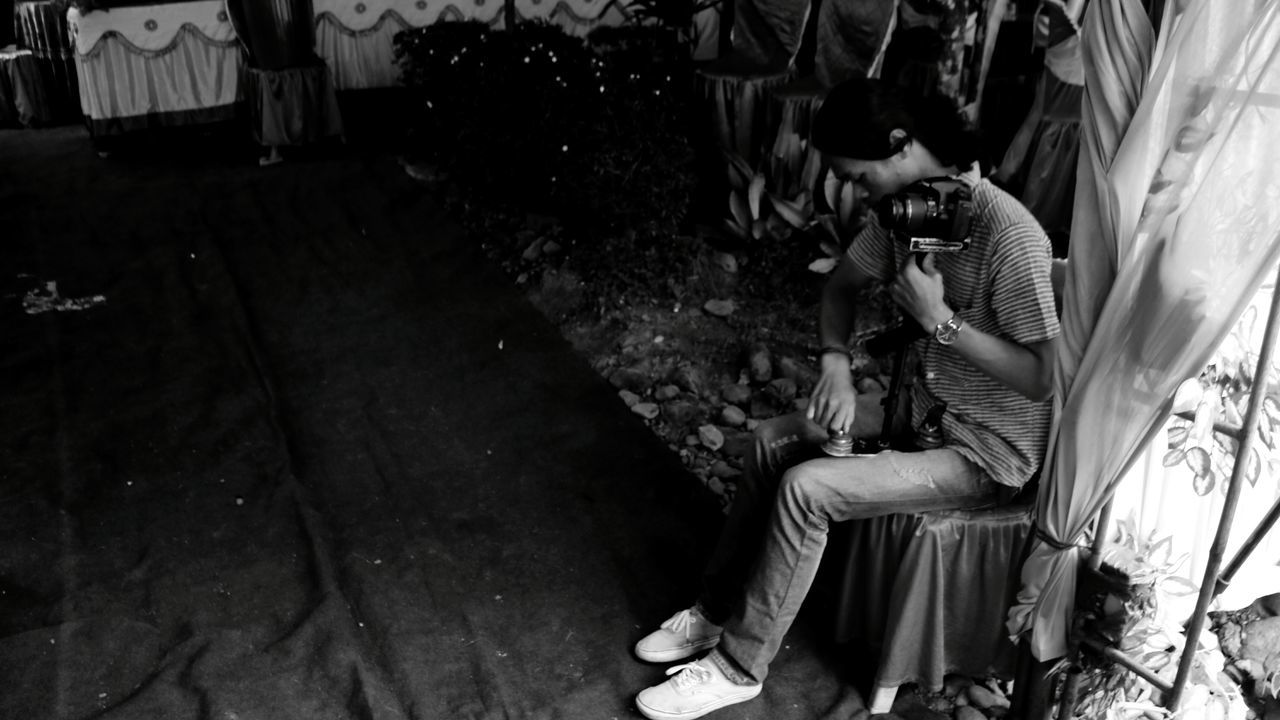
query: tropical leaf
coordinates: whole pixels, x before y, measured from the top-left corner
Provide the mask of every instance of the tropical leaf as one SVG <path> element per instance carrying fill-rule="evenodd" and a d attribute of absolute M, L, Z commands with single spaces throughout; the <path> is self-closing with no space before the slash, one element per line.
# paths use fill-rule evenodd
<path fill-rule="evenodd" d="M 731 213 L 732 220 L 740 226 L 744 228 L 751 228 L 753 217 L 746 201 L 741 193 L 731 191 L 729 197 L 729 209 Z"/>
<path fill-rule="evenodd" d="M 765 193 L 765 176 L 762 174 L 757 174 L 751 180 L 748 188 L 747 199 L 752 220 L 759 220 L 761 216 L 761 203 Z"/>
<path fill-rule="evenodd" d="M 831 272 L 837 267 L 839 260 L 833 257 L 825 257 L 814 260 L 808 265 L 808 269 L 816 273 L 823 274 L 827 274 Z"/>
<path fill-rule="evenodd" d="M 842 189 L 845 183 L 836 176 L 833 171 L 828 170 L 824 178 L 823 185 L 823 195 L 827 208 L 838 214 Z"/>
<path fill-rule="evenodd" d="M 734 220 L 730 218 L 723 219 L 722 229 L 732 237 L 745 242 L 750 236 L 750 231 L 749 227 L 744 226 L 738 223 Z"/>
<path fill-rule="evenodd" d="M 1186 425 L 1175 425 L 1168 428 L 1168 448 L 1171 450 L 1181 448 L 1185 443 L 1189 434 L 1189 427 Z M 1166 468 L 1182 460 L 1180 458 L 1172 463 L 1165 462 Z"/>
<path fill-rule="evenodd" d="M 726 152 L 725 157 L 729 184 L 731 188 L 741 191 L 747 188 L 756 174 L 742 157 L 735 154 Z"/>
<path fill-rule="evenodd" d="M 1207 496 L 1213 489 L 1215 485 L 1216 479 L 1215 473 L 1211 470 L 1204 474 L 1196 474 L 1193 478 L 1193 490 L 1200 496 Z"/>
<path fill-rule="evenodd" d="M 1171 659 L 1170 653 L 1163 651 L 1152 651 L 1143 655 L 1140 660 L 1141 664 L 1152 671 L 1158 671 L 1166 666 L 1170 663 Z"/>
<path fill-rule="evenodd" d="M 1273 422 L 1280 422 L 1280 405 L 1274 397 L 1267 396 L 1262 399 L 1262 409 L 1264 414 Z"/>
<path fill-rule="evenodd" d="M 1161 584 L 1161 590 L 1167 594 L 1177 597 L 1182 597 L 1198 593 L 1200 589 L 1199 586 L 1190 580 L 1179 576 L 1170 575 L 1164 578 Z M 1174 586 L 1171 590 L 1170 585 Z"/>
<path fill-rule="evenodd" d="M 805 163 L 800 176 L 800 181 L 801 187 L 806 189 L 807 192 L 815 187 L 824 170 L 824 166 L 821 153 L 814 151 L 809 151 L 806 155 Z"/>
<path fill-rule="evenodd" d="M 1212 471 L 1210 454 L 1203 448 L 1197 446 L 1187 450 L 1185 460 L 1188 467 L 1197 475 L 1205 475 Z"/>
<path fill-rule="evenodd" d="M 831 215 L 827 214 L 817 215 L 818 225 L 823 228 L 829 238 L 838 245 L 841 241 L 841 234 L 835 224 L 835 218 Z"/>
<path fill-rule="evenodd" d="M 808 226 L 812 210 L 809 206 L 809 196 L 807 192 L 802 192 L 795 200 L 788 200 L 774 196 L 769 197 L 775 211 L 787 224 L 796 229 L 802 229 Z"/>
<path fill-rule="evenodd" d="M 1261 474 L 1262 466 L 1261 457 L 1256 447 L 1251 449 L 1246 466 L 1244 476 L 1251 486 L 1256 486 L 1258 480 Z"/>
<path fill-rule="evenodd" d="M 1171 449 L 1164 455 L 1163 462 L 1164 467 L 1171 467 L 1175 466 L 1184 460 L 1187 454 L 1187 449 L 1178 448 L 1176 449 Z"/>

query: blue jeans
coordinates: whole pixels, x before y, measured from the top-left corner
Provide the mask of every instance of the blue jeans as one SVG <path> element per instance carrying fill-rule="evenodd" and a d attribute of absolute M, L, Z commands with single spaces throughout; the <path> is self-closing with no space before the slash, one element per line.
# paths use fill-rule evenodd
<path fill-rule="evenodd" d="M 831 523 L 898 513 L 979 507 L 996 503 L 998 487 L 978 466 L 948 447 L 911 453 L 888 451 L 862 458 L 834 458 L 822 452 L 820 446 L 827 438 L 827 432 L 798 412 L 764 422 L 757 428 L 755 448 L 738 483 L 730 514 L 706 572 L 699 604 L 708 620 L 725 626 L 714 660 L 736 682 L 762 682 L 816 575 Z M 852 433 L 857 437 L 877 437 L 883 416 L 879 395 L 860 395 Z"/>

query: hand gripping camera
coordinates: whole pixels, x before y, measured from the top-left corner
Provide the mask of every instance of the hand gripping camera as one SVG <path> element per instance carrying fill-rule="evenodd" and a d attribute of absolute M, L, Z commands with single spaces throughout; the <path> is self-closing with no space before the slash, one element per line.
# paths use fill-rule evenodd
<path fill-rule="evenodd" d="M 925 253 L 963 251 L 969 247 L 973 210 L 972 189 L 965 182 L 953 177 L 932 177 L 915 182 L 898 193 L 884 197 L 876 207 L 877 220 L 884 229 L 910 237 L 909 248 L 922 268 Z M 867 340 L 865 346 L 869 353 L 876 356 L 893 353 L 895 357 L 890 384 L 884 399 L 885 414 L 879 444 L 881 449 L 890 447 L 891 425 L 902 383 L 902 377 L 907 345 L 926 334 L 917 323 L 908 319 L 898 326 Z M 947 407 L 943 403 L 931 410 L 916 440 L 919 449 L 941 445 L 941 417 Z M 838 434 L 833 434 L 823 448 L 830 455 L 847 456 L 855 453 L 850 439 Z"/>
<path fill-rule="evenodd" d="M 876 207 L 876 214 L 881 227 L 910 237 L 910 251 L 919 253 L 963 251 L 969 246 L 973 207 L 972 190 L 966 183 L 953 177 L 935 177 L 917 181 L 898 193 L 884 197 Z"/>

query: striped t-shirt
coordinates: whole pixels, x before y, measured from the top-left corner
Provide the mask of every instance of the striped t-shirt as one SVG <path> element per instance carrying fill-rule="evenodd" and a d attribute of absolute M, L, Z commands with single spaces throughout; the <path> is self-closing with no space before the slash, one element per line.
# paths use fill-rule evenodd
<path fill-rule="evenodd" d="M 946 304 L 971 328 L 1024 345 L 1053 339 L 1060 331 L 1050 279 L 1051 253 L 1049 240 L 1032 215 L 1018 201 L 986 180 L 973 182 L 973 221 L 969 247 L 961 252 L 937 253 L 936 266 L 943 276 Z M 916 342 L 919 370 L 911 391 L 913 423 L 919 423 L 936 399 L 948 403 L 943 422 L 944 443 L 982 467 L 998 483 L 1018 487 L 1025 483 L 1041 464 L 1046 447 L 1052 409 L 1049 402 L 1033 402 L 974 367 L 956 351 L 935 341 L 930 327 L 927 337 Z M 847 253 L 857 267 L 883 283 L 893 279 L 909 254 L 906 239 L 895 242 L 888 231 L 871 221 L 852 242 Z"/>

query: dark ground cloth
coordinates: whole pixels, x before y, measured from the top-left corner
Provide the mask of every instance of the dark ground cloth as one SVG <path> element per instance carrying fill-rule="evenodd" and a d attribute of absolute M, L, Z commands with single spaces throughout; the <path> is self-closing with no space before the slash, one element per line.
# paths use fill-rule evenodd
<path fill-rule="evenodd" d="M 253 148 L 194 136 L 101 160 L 81 128 L 0 132 L 0 666 L 0 719 L 265 720 L 636 717 L 633 694 L 664 675 L 629 655 L 635 640 L 692 597 L 697 574 L 718 517 L 673 457 L 505 278 L 498 274 L 386 152 L 350 146 L 268 168 L 256 167 Z M 810 609 L 793 631 L 761 699 L 717 713 L 720 718 L 854 717 L 863 706 L 838 651 L 828 646 L 829 614 Z"/>

